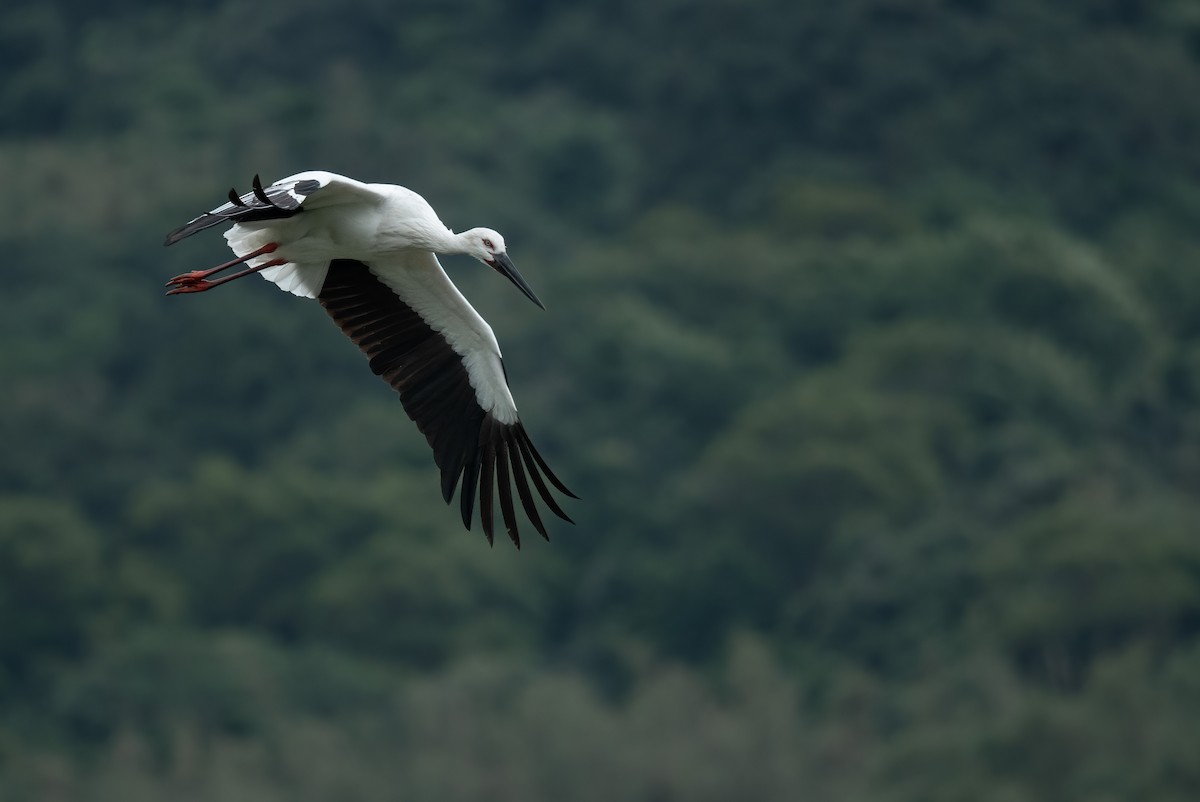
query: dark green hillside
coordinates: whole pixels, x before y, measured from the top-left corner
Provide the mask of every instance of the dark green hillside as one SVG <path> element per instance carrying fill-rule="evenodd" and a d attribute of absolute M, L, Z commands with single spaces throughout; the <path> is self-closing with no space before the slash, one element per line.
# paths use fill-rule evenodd
<path fill-rule="evenodd" d="M 0 17 L 0 799 L 7 800 L 655 800 L 1192 800 L 1200 786 L 1200 84 L 1200 15 L 1190 2 L 936 0 L 543 2 L 280 3 L 9 0 Z M 497 227 L 547 313 L 465 257 L 446 258 L 446 268 L 497 331 L 520 410 L 547 459 L 580 497 L 551 541 L 491 547 L 443 504 L 425 440 L 320 309 L 253 279 L 198 297 L 162 298 L 166 277 L 224 260 L 225 243 L 215 231 L 164 251 L 162 235 L 261 173 L 266 180 L 315 167 L 418 190 L 453 228 Z"/>

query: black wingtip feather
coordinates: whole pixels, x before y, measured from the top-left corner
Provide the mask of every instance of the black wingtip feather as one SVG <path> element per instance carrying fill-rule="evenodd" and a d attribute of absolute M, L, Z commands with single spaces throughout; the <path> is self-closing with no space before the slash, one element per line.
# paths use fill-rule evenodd
<path fill-rule="evenodd" d="M 573 524 L 574 522 L 560 507 L 549 490 L 546 486 L 530 453 L 532 448 L 526 439 L 517 436 L 516 439 L 528 470 L 529 477 L 538 491 L 543 501 L 554 514 L 561 519 Z"/>
<path fill-rule="evenodd" d="M 449 505 L 467 460 L 468 443 L 471 448 L 477 448 L 477 441 L 471 441 L 470 436 L 472 430 L 468 427 L 453 425 L 447 431 L 442 433 L 439 440 L 441 453 L 435 452 L 435 459 L 442 473 L 442 488 L 444 501 Z M 450 403 L 448 410 L 459 420 L 470 420 L 474 405 L 474 394 L 469 385 L 460 390 L 458 398 Z"/>
<path fill-rule="evenodd" d="M 478 485 L 479 491 L 480 513 L 481 525 L 489 542 L 493 542 L 494 536 L 494 519 L 493 500 L 494 472 L 496 457 L 494 442 L 491 436 L 491 429 L 494 419 L 489 415 L 485 420 L 480 435 L 480 449 L 481 467 Z"/>
<path fill-rule="evenodd" d="M 501 436 L 495 438 L 496 450 L 496 487 L 506 531 L 513 543 L 520 548 L 520 539 L 512 496 L 512 488 L 509 475 L 509 461 L 507 447 L 507 439 L 501 431 Z"/>
<path fill-rule="evenodd" d="M 554 487 L 564 494 L 578 501 L 578 496 L 571 492 L 557 477 L 549 467 L 534 446 L 522 424 L 518 422 L 514 427 L 517 438 L 525 444 L 541 469 Z"/>
<path fill-rule="evenodd" d="M 471 528 L 476 491 L 476 485 L 480 470 L 480 459 L 478 446 L 468 451 L 469 456 L 463 474 L 460 496 L 461 517 L 468 532 Z"/>
<path fill-rule="evenodd" d="M 457 486 L 460 474 L 447 471 L 443 471 L 441 477 L 441 490 L 444 503 L 450 504 Z"/>
<path fill-rule="evenodd" d="M 507 442 L 507 451 L 517 492 L 527 516 L 541 536 L 548 541 L 549 536 L 542 522 L 528 485 L 519 449 L 511 430 L 506 430 L 505 435 Z"/>
<path fill-rule="evenodd" d="M 260 176 L 256 173 L 252 181 L 252 190 L 255 197 L 265 205 L 270 206 L 274 206 L 275 205 L 266 194 L 261 182 Z"/>
<path fill-rule="evenodd" d="M 465 465 L 467 456 L 466 449 L 469 431 L 459 426 L 452 426 L 438 435 L 435 450 L 435 460 L 441 472 L 441 489 L 445 503 L 450 503 Z M 465 418 L 469 415 L 469 408 L 461 397 L 457 401 L 451 402 L 450 408 L 455 415 Z"/>
<path fill-rule="evenodd" d="M 439 463 L 439 468 L 441 473 L 440 482 L 443 499 L 446 504 L 450 504 L 463 469 L 465 461 L 465 455 L 463 451 L 463 441 L 461 436 L 456 437 L 452 434 L 443 435 L 445 455 Z"/>

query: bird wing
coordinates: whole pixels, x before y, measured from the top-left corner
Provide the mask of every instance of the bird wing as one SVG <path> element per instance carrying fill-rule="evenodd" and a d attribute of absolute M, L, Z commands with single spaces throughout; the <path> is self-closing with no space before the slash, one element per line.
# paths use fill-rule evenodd
<path fill-rule="evenodd" d="M 464 525 L 470 530 L 477 488 L 482 526 L 489 543 L 493 541 L 493 487 L 497 491 L 505 530 L 516 545 L 520 547 L 510 476 L 528 518 L 543 537 L 548 539 L 530 488 L 531 483 L 547 507 L 557 516 L 571 523 L 551 494 L 545 480 L 566 495 L 575 498 L 544 462 L 521 424 L 506 379 L 500 351 L 491 328 L 458 291 L 431 252 L 411 252 L 368 264 L 353 260 L 333 260 L 318 299 L 335 322 L 369 358 L 371 369 L 398 391 L 405 410 L 428 440 L 441 473 L 442 497 L 449 504 L 461 476 L 460 506 Z"/>
<path fill-rule="evenodd" d="M 377 203 L 384 197 L 368 185 L 343 176 L 323 171 L 308 171 L 281 179 L 264 188 L 258 175 L 254 176 L 251 191 L 239 196 L 234 188 L 229 190 L 229 201 L 195 218 L 167 235 L 164 244 L 169 246 L 202 230 L 228 223 L 246 223 L 291 217 L 306 209 L 346 203 Z"/>

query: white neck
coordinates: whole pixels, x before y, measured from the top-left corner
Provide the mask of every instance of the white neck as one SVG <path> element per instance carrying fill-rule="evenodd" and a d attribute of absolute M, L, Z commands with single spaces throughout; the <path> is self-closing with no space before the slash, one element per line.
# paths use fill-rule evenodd
<path fill-rule="evenodd" d="M 455 233 L 447 228 L 435 229 L 431 228 L 427 233 L 429 241 L 428 245 L 433 252 L 444 254 L 462 254 L 469 253 L 469 240 L 465 237 L 465 233 Z"/>

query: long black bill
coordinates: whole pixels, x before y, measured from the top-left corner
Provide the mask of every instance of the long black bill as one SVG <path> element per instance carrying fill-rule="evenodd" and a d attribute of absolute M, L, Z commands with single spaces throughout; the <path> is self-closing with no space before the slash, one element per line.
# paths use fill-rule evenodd
<path fill-rule="evenodd" d="M 522 292 L 528 298 L 540 308 L 545 310 L 544 306 L 520 274 L 508 255 L 503 253 L 495 256 L 488 264 L 515 284 Z"/>

